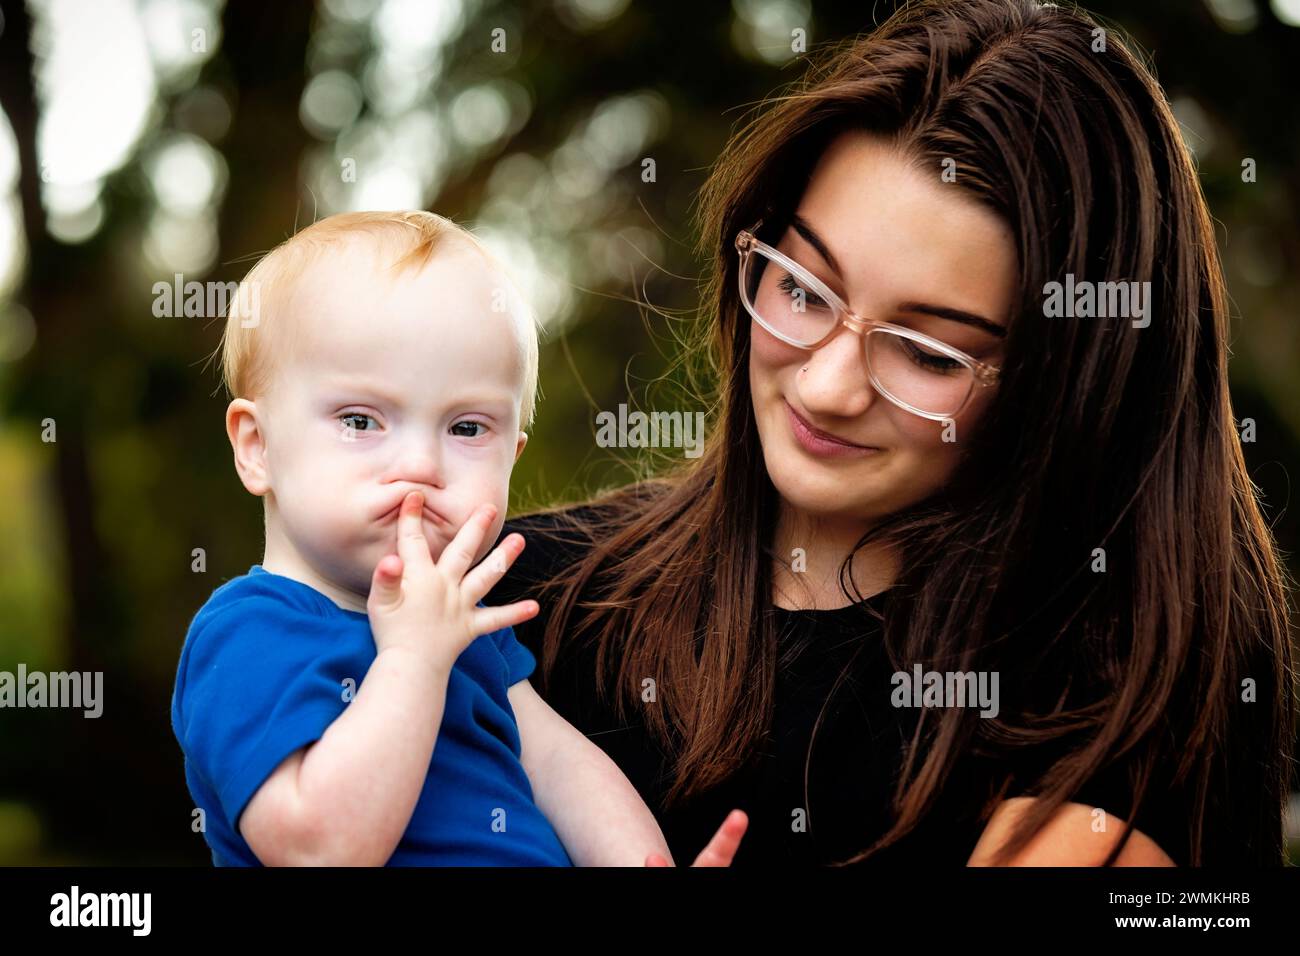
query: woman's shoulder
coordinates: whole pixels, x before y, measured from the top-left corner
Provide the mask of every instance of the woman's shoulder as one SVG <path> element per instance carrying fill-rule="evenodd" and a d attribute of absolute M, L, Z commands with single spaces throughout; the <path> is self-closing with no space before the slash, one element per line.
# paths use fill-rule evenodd
<path fill-rule="evenodd" d="M 502 537 L 514 531 L 525 534 L 530 532 L 537 533 L 547 538 L 587 535 L 592 524 L 609 516 L 614 509 L 609 505 L 593 502 L 575 503 L 524 511 L 508 518 L 504 523 Z"/>
<path fill-rule="evenodd" d="M 589 501 L 528 510 L 510 517 L 504 522 L 500 538 L 519 532 L 524 538 L 525 548 L 487 598 L 489 603 L 502 604 L 537 596 L 538 589 L 545 584 L 559 584 L 565 570 L 578 564 L 597 543 L 607 541 L 612 533 L 635 508 L 636 498 L 625 494 L 617 497 L 605 496 Z"/>
<path fill-rule="evenodd" d="M 502 538 L 512 533 L 521 533 L 525 542 L 524 549 L 506 577 L 525 579 L 533 583 L 550 577 L 558 569 L 572 564 L 583 557 L 598 539 L 599 527 L 609 518 L 610 508 L 593 503 L 581 503 L 528 512 L 508 518 L 504 523 L 501 534 Z"/>
<path fill-rule="evenodd" d="M 1104 829 L 1112 818 L 1132 823 L 1133 827 L 1149 837 L 1180 866 L 1190 863 L 1188 823 L 1192 809 L 1187 785 L 1177 785 L 1170 779 L 1167 767 L 1157 767 L 1149 776 L 1142 799 L 1135 809 L 1138 785 L 1139 768 L 1134 758 L 1112 760 L 1089 777 L 1067 800 L 1088 807 L 1093 814 L 1094 825 Z M 1012 770 L 1012 783 L 1007 796 L 1037 796 L 1044 776 L 1055 761 L 1065 759 L 1069 754 L 1066 748 L 1054 743 L 1028 749 L 1023 756 L 1010 755 L 1006 769 Z"/>
<path fill-rule="evenodd" d="M 587 501 L 526 510 L 504 521 L 501 538 L 515 532 L 524 536 L 525 548 L 501 584 L 515 582 L 522 586 L 532 586 L 553 578 L 558 572 L 582 559 L 598 543 L 606 542 L 631 519 L 640 514 L 648 501 L 664 489 L 660 482 L 647 482 L 604 493 Z"/>

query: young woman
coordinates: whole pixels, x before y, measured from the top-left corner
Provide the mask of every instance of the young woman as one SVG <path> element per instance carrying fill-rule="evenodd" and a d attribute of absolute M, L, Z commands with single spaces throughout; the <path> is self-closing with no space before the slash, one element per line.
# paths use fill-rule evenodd
<path fill-rule="evenodd" d="M 1288 586 L 1244 464 L 1227 387 L 1228 308 L 1211 220 L 1177 124 L 1155 79 L 1119 38 L 1076 10 L 1013 0 L 913 3 L 871 34 L 842 46 L 730 140 L 701 196 L 701 248 L 712 264 L 700 350 L 717 374 L 718 400 L 704 455 L 660 476 L 585 503 L 508 521 L 529 545 L 491 601 L 537 597 L 543 612 L 516 632 L 542 663 L 533 679 L 543 700 L 607 750 L 654 809 L 676 859 L 692 859 L 733 806 L 750 817 L 735 863 L 1272 864 L 1283 861 L 1282 811 L 1295 729 L 1295 688 L 1288 634 Z M 1075 296 L 1092 282 L 1098 298 L 1056 309 L 1051 282 Z M 968 698 L 928 695 L 933 671 L 946 688 L 967 674 Z"/>

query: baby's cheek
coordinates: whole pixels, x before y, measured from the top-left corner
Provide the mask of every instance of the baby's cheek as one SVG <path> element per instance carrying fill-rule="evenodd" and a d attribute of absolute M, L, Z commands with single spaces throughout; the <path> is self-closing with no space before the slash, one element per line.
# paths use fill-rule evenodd
<path fill-rule="evenodd" d="M 498 512 L 498 517 L 489 529 L 479 550 L 476 560 L 482 559 L 494 549 L 504 527 L 504 508 Z"/>
<path fill-rule="evenodd" d="M 368 530 L 361 527 L 362 522 L 358 514 L 351 514 L 336 501 L 316 497 L 312 503 L 311 512 L 307 519 L 311 525 L 311 534 L 325 547 L 345 554 L 347 549 L 356 547 L 360 539 L 364 539 L 364 531 Z"/>

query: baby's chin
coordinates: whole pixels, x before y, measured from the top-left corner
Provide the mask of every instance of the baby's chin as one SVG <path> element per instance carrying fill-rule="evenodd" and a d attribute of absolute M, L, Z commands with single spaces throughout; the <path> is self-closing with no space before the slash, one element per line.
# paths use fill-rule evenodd
<path fill-rule="evenodd" d="M 376 543 L 354 550 L 346 556 L 333 562 L 332 573 L 326 575 L 339 586 L 363 598 L 368 597 L 377 565 L 384 556 L 393 552 Z"/>
<path fill-rule="evenodd" d="M 360 550 L 360 554 L 347 570 L 348 586 L 362 595 L 367 595 L 372 583 L 375 570 L 379 562 L 386 556 L 397 554 L 396 538 L 395 533 L 391 539 L 370 545 Z M 440 558 L 445 548 L 445 543 L 439 539 L 430 542 L 430 558 L 436 563 Z"/>
<path fill-rule="evenodd" d="M 346 587 L 361 595 L 368 595 L 376 567 L 385 556 L 398 553 L 395 521 L 369 539 L 353 542 L 354 546 L 343 549 L 350 555 L 339 577 L 346 579 Z M 426 520 L 424 528 L 431 559 L 435 562 L 439 561 L 447 545 L 460 527 L 443 529 Z M 480 546 L 480 551 L 471 566 L 478 564 L 495 546 L 494 541 L 484 541 Z"/>

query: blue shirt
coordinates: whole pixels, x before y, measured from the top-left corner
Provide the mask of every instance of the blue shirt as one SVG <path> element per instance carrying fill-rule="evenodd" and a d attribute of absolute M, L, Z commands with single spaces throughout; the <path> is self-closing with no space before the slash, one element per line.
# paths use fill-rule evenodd
<path fill-rule="evenodd" d="M 238 818 L 255 792 L 282 761 L 299 748 L 318 740 L 354 697 L 377 653 L 366 613 L 344 609 L 308 585 L 253 565 L 248 572 L 219 586 L 193 618 L 180 657 L 172 704 L 172 727 L 184 754 L 186 782 L 197 807 L 205 810 L 205 835 L 216 865 L 261 865 L 238 830 Z M 407 829 L 388 865 L 448 865 L 567 866 L 572 864 L 555 831 L 536 805 L 521 759 L 520 737 L 506 689 L 532 674 L 536 661 L 508 627 L 476 638 L 456 660 L 449 677 L 442 720 L 425 783 Z"/>

